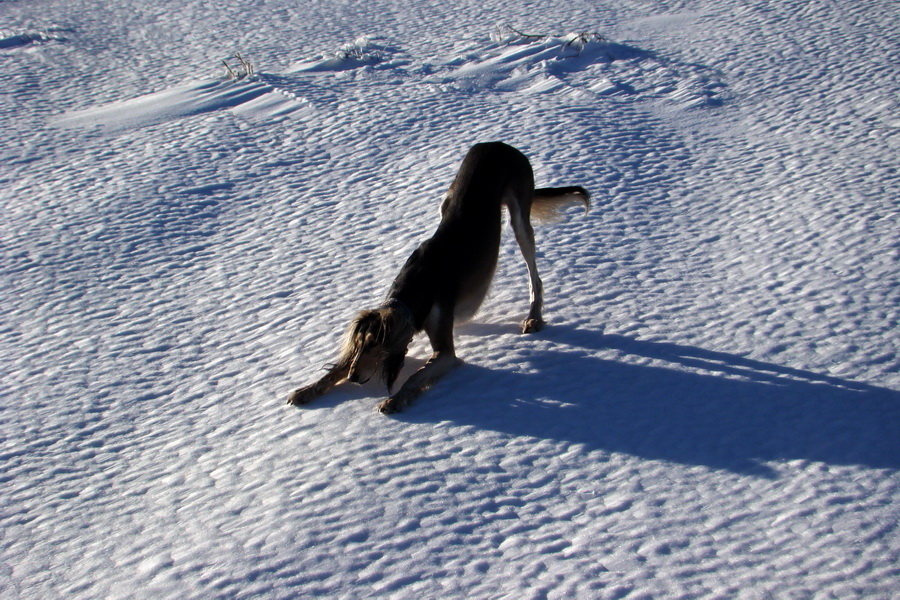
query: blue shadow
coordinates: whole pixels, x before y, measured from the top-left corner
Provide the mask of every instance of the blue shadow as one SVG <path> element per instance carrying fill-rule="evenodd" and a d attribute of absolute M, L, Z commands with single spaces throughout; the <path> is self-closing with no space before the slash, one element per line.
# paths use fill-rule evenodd
<path fill-rule="evenodd" d="M 464 364 L 397 418 L 410 422 L 451 422 L 515 436 L 527 436 L 583 445 L 589 451 L 621 452 L 645 458 L 706 467 L 765 477 L 775 476 L 767 462 L 805 460 L 834 465 L 859 465 L 872 468 L 897 469 L 900 465 L 900 392 L 788 367 L 672 343 L 644 341 L 593 331 L 555 326 L 540 334 L 559 342 L 560 350 L 537 350 L 522 361 L 522 372 L 512 372 Z M 595 353 L 606 350 L 635 357 L 644 364 L 597 358 Z"/>

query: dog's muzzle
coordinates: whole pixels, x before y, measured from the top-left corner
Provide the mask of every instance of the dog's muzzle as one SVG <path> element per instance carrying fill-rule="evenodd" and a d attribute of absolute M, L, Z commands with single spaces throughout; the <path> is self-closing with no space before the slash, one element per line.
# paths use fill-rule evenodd
<path fill-rule="evenodd" d="M 359 372 L 356 370 L 352 370 L 349 374 L 347 378 L 351 383 L 358 384 L 365 384 L 371 379 L 371 375 L 365 379 L 361 379 Z"/>

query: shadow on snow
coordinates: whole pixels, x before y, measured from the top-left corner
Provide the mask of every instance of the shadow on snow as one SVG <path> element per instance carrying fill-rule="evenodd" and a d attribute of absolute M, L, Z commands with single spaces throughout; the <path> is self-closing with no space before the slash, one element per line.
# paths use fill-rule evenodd
<path fill-rule="evenodd" d="M 465 363 L 398 418 L 408 422 L 448 421 L 517 436 L 528 436 L 584 445 L 587 450 L 622 452 L 651 459 L 704 466 L 772 478 L 776 472 L 762 463 L 769 461 L 808 460 L 832 464 L 897 469 L 900 465 L 900 392 L 727 354 L 672 343 L 644 341 L 556 325 L 543 334 L 559 344 L 560 350 L 540 350 L 524 360 L 523 372 L 498 371 Z M 612 351 L 645 359 L 652 364 L 642 365 L 595 357 L 596 351 Z"/>

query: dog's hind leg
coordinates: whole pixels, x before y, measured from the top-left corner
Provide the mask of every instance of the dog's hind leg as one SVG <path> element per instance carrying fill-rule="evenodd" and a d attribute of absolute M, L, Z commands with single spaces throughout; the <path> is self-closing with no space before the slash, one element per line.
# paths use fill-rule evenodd
<path fill-rule="evenodd" d="M 410 377 L 396 393 L 382 402 L 378 407 L 379 412 L 386 414 L 396 413 L 402 410 L 423 392 L 432 386 L 435 382 L 460 363 L 455 354 L 453 338 L 454 312 L 452 308 L 439 309 L 434 307 L 425 327 L 434 352 L 426 364 Z"/>
<path fill-rule="evenodd" d="M 339 363 L 329 368 L 326 374 L 316 382 L 312 384 L 298 389 L 291 393 L 287 400 L 287 404 L 298 406 L 306 404 L 323 395 L 332 389 L 339 383 L 348 377 L 350 369 L 350 363 L 342 359 Z"/>
<path fill-rule="evenodd" d="M 512 226 L 516 239 L 526 263 L 529 276 L 530 302 L 530 308 L 528 316 L 522 323 L 522 333 L 530 333 L 538 331 L 545 325 L 542 317 L 543 301 L 543 291 L 542 282 L 538 273 L 536 261 L 536 248 L 533 228 L 529 220 L 530 202 L 524 203 L 520 196 L 510 194 L 506 202 L 510 212 Z"/>

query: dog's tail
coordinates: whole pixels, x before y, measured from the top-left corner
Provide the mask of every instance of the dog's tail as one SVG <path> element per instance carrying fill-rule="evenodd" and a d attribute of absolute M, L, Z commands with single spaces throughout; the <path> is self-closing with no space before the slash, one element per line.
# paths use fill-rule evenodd
<path fill-rule="evenodd" d="M 556 222 L 562 219 L 564 210 L 567 206 L 580 201 L 585 206 L 585 215 L 590 210 L 590 193 L 584 188 L 580 186 L 569 186 L 567 187 L 543 188 L 536 189 L 531 209 L 531 216 L 533 220 L 540 222 Z"/>

